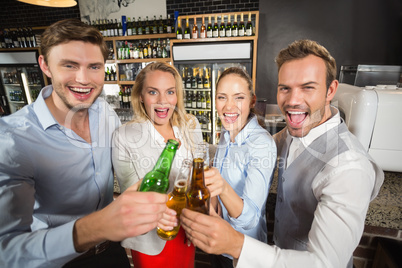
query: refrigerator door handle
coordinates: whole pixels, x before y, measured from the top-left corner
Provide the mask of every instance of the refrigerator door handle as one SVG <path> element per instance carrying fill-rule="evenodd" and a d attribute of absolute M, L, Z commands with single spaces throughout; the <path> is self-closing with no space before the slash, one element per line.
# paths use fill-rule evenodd
<path fill-rule="evenodd" d="M 5 97 L 3 94 L 2 99 L 3 103 L 3 107 L 6 107 L 7 106 L 7 102 Z"/>

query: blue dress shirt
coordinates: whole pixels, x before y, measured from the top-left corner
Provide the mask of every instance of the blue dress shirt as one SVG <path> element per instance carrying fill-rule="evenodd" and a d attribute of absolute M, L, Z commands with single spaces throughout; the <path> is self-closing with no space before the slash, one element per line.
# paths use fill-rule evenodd
<path fill-rule="evenodd" d="M 258 124 L 257 117 L 253 116 L 235 138 L 235 142 L 231 142 L 229 132 L 224 129 L 214 158 L 214 167 L 218 168 L 221 175 L 235 191 L 239 197 L 243 199 L 244 206 L 241 214 L 236 218 L 230 217 L 226 209 L 221 201 L 223 215 L 224 219 L 230 223 L 233 228 L 242 233 L 264 242 L 267 242 L 266 207 L 266 203 L 273 176 L 273 172 L 276 164 L 276 146 L 274 140 L 268 132 Z"/>
<path fill-rule="evenodd" d="M 73 241 L 73 226 L 77 219 L 103 208 L 113 200 L 113 175 L 111 159 L 111 140 L 113 131 L 120 125 L 120 121 L 111 107 L 102 99 L 98 98 L 89 109 L 89 120 L 92 144 L 88 143 L 71 130 L 64 127 L 55 120 L 45 103 L 45 99 L 50 96 L 53 90 L 52 85 L 43 88 L 37 100 L 32 104 L 13 114 L 0 119 L 0 267 L 59 267 L 80 254 L 75 252 Z"/>

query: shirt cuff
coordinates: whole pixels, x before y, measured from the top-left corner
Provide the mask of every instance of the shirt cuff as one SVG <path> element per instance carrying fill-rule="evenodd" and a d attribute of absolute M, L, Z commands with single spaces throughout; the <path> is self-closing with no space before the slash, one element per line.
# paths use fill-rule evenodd
<path fill-rule="evenodd" d="M 46 236 L 45 243 L 45 251 L 48 255 L 47 258 L 51 263 L 60 264 L 64 264 L 74 258 L 80 255 L 82 253 L 77 253 L 74 246 L 73 235 L 73 229 L 76 221 L 72 221 L 60 226 L 56 228 L 49 229 Z"/>
<path fill-rule="evenodd" d="M 233 263 L 234 267 L 238 268 L 261 267 L 273 267 L 275 256 L 275 251 L 274 247 L 245 235 L 244 240 L 243 246 L 238 260 L 234 259 Z"/>

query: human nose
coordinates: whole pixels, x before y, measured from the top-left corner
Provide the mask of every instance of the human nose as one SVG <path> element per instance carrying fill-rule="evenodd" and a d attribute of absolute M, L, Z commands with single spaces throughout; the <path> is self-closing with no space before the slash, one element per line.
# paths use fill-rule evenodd
<path fill-rule="evenodd" d="M 292 106 L 299 105 L 301 102 L 302 96 L 301 92 L 297 89 L 293 89 L 289 91 L 287 98 L 287 104 Z"/>
<path fill-rule="evenodd" d="M 167 98 L 168 97 L 164 94 L 159 94 L 158 99 L 158 104 L 163 104 L 168 103 Z"/>
<path fill-rule="evenodd" d="M 89 79 L 88 70 L 85 69 L 85 68 L 81 68 L 77 71 L 76 76 L 76 81 L 82 84 L 87 84 L 89 83 Z"/>

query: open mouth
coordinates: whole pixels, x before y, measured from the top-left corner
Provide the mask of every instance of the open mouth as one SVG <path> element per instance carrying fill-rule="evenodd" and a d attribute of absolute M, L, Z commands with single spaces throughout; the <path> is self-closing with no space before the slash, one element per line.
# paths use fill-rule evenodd
<path fill-rule="evenodd" d="M 304 122 L 306 119 L 308 114 L 307 112 L 295 111 L 288 111 L 286 112 L 288 119 L 289 123 L 294 127 L 297 126 L 301 126 Z"/>
<path fill-rule="evenodd" d="M 224 119 L 227 123 L 232 124 L 235 122 L 236 122 L 236 121 L 239 116 L 239 114 L 235 113 L 224 113 L 223 116 L 224 114 Z"/>
<path fill-rule="evenodd" d="M 166 118 L 168 116 L 169 108 L 156 108 L 158 109 L 154 109 L 154 110 L 156 114 L 159 118 Z"/>
<path fill-rule="evenodd" d="M 69 87 L 70 91 L 71 91 L 76 94 L 80 94 L 87 95 L 91 92 L 92 88 L 83 88 L 73 87 Z"/>

